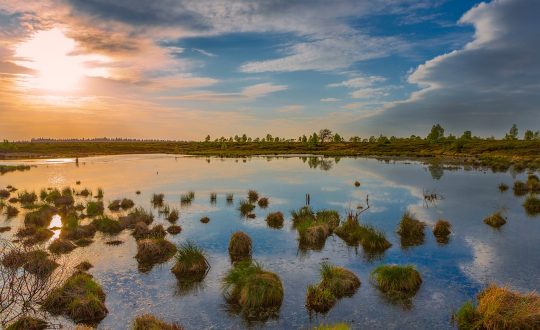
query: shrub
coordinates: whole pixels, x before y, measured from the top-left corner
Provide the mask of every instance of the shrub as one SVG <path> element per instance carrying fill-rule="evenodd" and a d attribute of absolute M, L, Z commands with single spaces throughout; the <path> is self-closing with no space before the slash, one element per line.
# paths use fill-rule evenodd
<path fill-rule="evenodd" d="M 505 218 L 503 217 L 501 212 L 499 211 L 500 212 L 496 212 L 489 216 L 484 219 L 484 223 L 485 223 L 491 226 L 491 227 L 498 228 L 504 225 L 506 222 Z"/>
<path fill-rule="evenodd" d="M 203 249 L 200 248 L 190 241 L 178 246 L 177 252 L 175 256 L 176 262 L 170 271 L 180 280 L 190 282 L 199 282 L 203 280 L 210 266 L 207 260 L 207 256 Z"/>
<path fill-rule="evenodd" d="M 371 276 L 378 288 L 382 291 L 390 295 L 398 296 L 403 295 L 407 296 L 416 294 L 422 282 L 421 276 L 413 265 L 406 265 L 402 266 L 398 265 L 380 265 L 372 271 Z"/>
<path fill-rule="evenodd" d="M 139 263 L 139 270 L 144 271 L 150 270 L 153 266 L 155 264 L 163 263 L 167 261 L 175 254 L 176 250 L 176 246 L 170 242 L 162 238 L 153 238 L 149 239 L 143 239 L 137 241 L 137 253 L 136 258 Z"/>
<path fill-rule="evenodd" d="M 523 205 L 528 215 L 534 216 L 535 215 L 540 214 L 540 198 L 539 200 L 536 196 L 530 195 L 532 196 L 528 196 Z"/>
<path fill-rule="evenodd" d="M 173 235 L 179 234 L 182 230 L 182 228 L 180 226 L 176 225 L 172 225 L 168 227 L 166 231 L 170 234 Z"/>
<path fill-rule="evenodd" d="M 274 273 L 265 271 L 259 263 L 248 261 L 243 261 L 235 264 L 223 280 L 223 287 L 225 296 L 228 302 L 239 306 L 242 313 L 249 318 L 264 318 L 276 315 L 280 308 L 283 300 L 283 287 L 280 278 Z"/>
<path fill-rule="evenodd" d="M 229 254 L 232 262 L 235 262 L 243 260 L 250 260 L 252 255 L 252 241 L 250 237 L 243 232 L 239 231 L 234 233 L 231 237 L 228 248 Z"/>
<path fill-rule="evenodd" d="M 105 305 L 105 293 L 99 284 L 95 282 L 92 276 L 84 272 L 80 272 L 74 274 L 66 280 L 63 286 L 52 291 L 46 298 L 43 303 L 43 308 L 53 314 L 62 314 L 70 318 L 77 323 L 95 323 L 100 321 L 109 313 Z"/>
<path fill-rule="evenodd" d="M 540 296 L 534 292 L 523 294 L 511 290 L 505 287 L 498 287 L 494 285 L 490 285 L 477 296 L 478 302 L 477 307 L 470 301 L 464 304 L 453 317 L 459 328 L 463 330 L 478 329 L 536 329 L 540 323 Z"/>
<path fill-rule="evenodd" d="M 48 327 L 48 323 L 46 321 L 36 318 L 28 316 L 22 316 L 7 326 L 6 330 L 43 330 L 47 328 Z"/>
<path fill-rule="evenodd" d="M 435 237 L 438 243 L 447 243 L 448 241 L 448 237 L 451 233 L 451 224 L 447 221 L 442 220 L 438 220 L 433 230 L 433 234 Z"/>
<path fill-rule="evenodd" d="M 51 243 L 48 248 L 52 253 L 59 254 L 63 254 L 68 253 L 75 249 L 77 246 L 73 243 L 71 241 L 59 238 L 58 238 Z"/>
<path fill-rule="evenodd" d="M 88 201 L 86 208 L 86 212 L 89 217 L 94 217 L 99 215 L 103 215 L 104 210 L 104 206 L 102 201 Z"/>
<path fill-rule="evenodd" d="M 258 202 L 259 207 L 265 209 L 263 208 L 267 208 L 269 204 L 269 199 L 267 197 L 263 197 L 259 199 Z"/>
<path fill-rule="evenodd" d="M 182 326 L 175 324 L 168 324 L 152 315 L 148 314 L 143 315 L 139 316 L 134 320 L 132 327 L 133 330 L 183 330 Z"/>
<path fill-rule="evenodd" d="M 397 233 L 400 235 L 402 247 L 406 247 L 418 245 L 422 244 L 424 241 L 424 231 L 425 223 L 422 222 L 414 218 L 414 217 L 410 212 L 406 211 L 403 215 L 398 227 Z"/>
<path fill-rule="evenodd" d="M 101 217 L 96 219 L 92 221 L 92 224 L 96 229 L 98 231 L 109 234 L 117 234 L 123 230 L 123 228 L 120 223 L 119 221 L 110 218 L 105 216 L 101 216 Z"/>
<path fill-rule="evenodd" d="M 279 229 L 283 227 L 284 218 L 283 213 L 279 212 L 274 212 L 269 214 L 268 214 L 266 218 L 266 221 L 269 227 L 275 228 Z"/>
<path fill-rule="evenodd" d="M 249 190 L 248 193 L 248 201 L 251 203 L 255 203 L 259 199 L 259 195 L 257 191 L 253 190 Z"/>

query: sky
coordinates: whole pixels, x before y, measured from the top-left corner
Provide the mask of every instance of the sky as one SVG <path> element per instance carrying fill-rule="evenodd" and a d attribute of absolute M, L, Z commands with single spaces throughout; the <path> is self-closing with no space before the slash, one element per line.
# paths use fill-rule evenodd
<path fill-rule="evenodd" d="M 426 135 L 433 124 L 440 123 L 448 132 L 459 136 L 465 129 L 482 136 L 502 136 L 515 122 L 521 130 L 540 130 L 540 0 L 494 0 L 490 1 L 442 0 L 135 0 L 0 0 L 0 139 L 122 137 L 148 139 L 202 140 L 208 133 L 213 138 L 245 134 L 262 137 L 269 133 L 275 136 L 293 138 L 326 128 L 346 136 L 393 135 L 397 136 Z"/>

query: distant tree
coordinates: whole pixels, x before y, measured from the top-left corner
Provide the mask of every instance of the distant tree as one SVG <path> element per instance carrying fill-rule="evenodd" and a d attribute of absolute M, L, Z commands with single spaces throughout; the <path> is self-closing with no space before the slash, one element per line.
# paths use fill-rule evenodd
<path fill-rule="evenodd" d="M 505 136 L 505 140 L 517 140 L 519 132 L 516 124 L 513 124 L 509 131 Z"/>
<path fill-rule="evenodd" d="M 246 143 L 248 139 L 246 134 L 243 134 L 241 140 L 241 141 L 245 143 L 245 141 Z"/>
<path fill-rule="evenodd" d="M 369 142 L 372 143 L 376 142 L 377 138 L 376 140 L 375 136 L 370 136 L 369 138 Z"/>
<path fill-rule="evenodd" d="M 460 138 L 464 140 L 468 140 L 472 139 L 472 132 L 469 130 L 465 131 L 464 132 Z"/>
<path fill-rule="evenodd" d="M 361 138 L 357 136 L 354 136 L 350 138 L 349 140 L 350 142 L 354 142 L 358 143 L 356 142 L 361 142 L 362 139 Z"/>
<path fill-rule="evenodd" d="M 303 136 L 302 134 L 301 141 L 301 142 L 306 143 L 307 143 L 308 140 L 305 134 Z"/>
<path fill-rule="evenodd" d="M 384 136 L 381 134 L 377 139 L 377 143 L 382 144 L 389 144 L 390 142 L 390 140 L 385 136 Z"/>
<path fill-rule="evenodd" d="M 540 132 L 534 132 L 531 130 L 526 130 L 524 134 L 524 140 L 529 141 L 537 139 L 534 137 L 538 137 L 538 136 L 540 133 Z"/>
<path fill-rule="evenodd" d="M 342 142 L 343 138 L 337 133 L 335 133 L 333 137 L 333 142 Z"/>
<path fill-rule="evenodd" d="M 444 138 L 444 128 L 442 128 L 442 126 L 438 124 L 434 125 L 433 125 L 431 130 L 427 137 L 426 138 L 428 141 L 437 142 Z"/>
<path fill-rule="evenodd" d="M 210 142 L 211 138 L 210 135 L 207 135 L 205 139 L 205 142 Z"/>
<path fill-rule="evenodd" d="M 330 140 L 332 137 L 332 131 L 328 129 L 323 129 L 319 131 L 319 134 L 320 142 L 323 143 Z"/>

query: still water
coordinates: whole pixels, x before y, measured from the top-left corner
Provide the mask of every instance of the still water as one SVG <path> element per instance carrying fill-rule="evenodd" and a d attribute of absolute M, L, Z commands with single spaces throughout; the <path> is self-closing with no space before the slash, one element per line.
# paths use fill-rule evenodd
<path fill-rule="evenodd" d="M 180 211 L 181 234 L 166 238 L 175 243 L 192 240 L 207 251 L 211 268 L 200 288 L 186 292 L 178 288 L 176 278 L 170 271 L 174 258 L 165 264 L 157 265 L 149 272 L 141 273 L 137 267 L 135 241 L 126 230 L 113 238 L 125 241 L 121 246 L 109 246 L 104 243 L 112 238 L 98 233 L 92 245 L 76 249 L 67 256 L 73 260 L 88 260 L 95 266 L 89 271 L 104 287 L 109 314 L 99 325 L 99 329 L 128 329 L 135 315 L 151 313 L 169 322 L 178 322 L 188 329 L 235 329 L 247 327 L 270 329 L 308 329 L 322 323 L 348 322 L 353 328 L 372 329 L 452 329 L 451 314 L 489 283 L 504 284 L 522 292 L 540 289 L 540 218 L 527 216 L 522 206 L 524 197 L 515 197 L 510 190 L 501 194 L 497 188 L 501 182 L 511 186 L 514 180 L 525 178 L 525 173 L 497 173 L 459 168 L 448 170 L 413 162 L 383 162 L 371 159 L 304 157 L 255 157 L 247 159 L 184 157 L 164 155 L 125 155 L 81 158 L 77 165 L 74 160 L 15 162 L 36 165 L 29 171 L 8 173 L 0 177 L 0 186 L 13 185 L 21 191 L 66 186 L 96 190 L 101 186 L 105 192 L 104 202 L 126 197 L 134 200 L 137 206 L 152 209 L 150 200 L 153 193 L 164 193 L 166 202 Z M 253 239 L 253 258 L 281 277 L 285 292 L 279 318 L 257 323 L 248 323 L 239 316 L 228 312 L 221 291 L 220 280 L 231 267 L 227 251 L 230 235 L 239 230 L 246 232 Z M 392 246 L 381 258 L 373 260 L 365 256 L 361 248 L 348 247 L 337 235 L 330 236 L 321 251 L 299 251 L 296 230 L 291 228 L 290 211 L 304 205 L 306 192 L 311 195 L 311 206 L 316 210 L 325 208 L 336 209 L 343 215 L 369 197 L 371 208 L 361 215 L 361 221 L 384 231 Z M 359 275 L 362 285 L 353 297 L 341 299 L 326 315 L 311 314 L 304 308 L 306 287 L 319 281 L 318 270 L 324 260 L 347 268 Z M 376 266 L 387 263 L 414 264 L 422 275 L 423 284 L 409 306 L 389 302 L 370 282 L 369 274 Z M 396 229 L 401 216 L 407 208 L 428 225 L 424 245 L 402 249 Z M 257 207 L 255 220 L 242 218 L 237 209 L 239 200 L 244 198 L 249 188 L 270 199 L 270 206 L 265 211 Z M 448 244 L 442 246 L 435 241 L 430 228 L 440 218 L 452 223 L 452 235 Z M 502 209 L 509 220 L 499 231 L 483 224 L 483 217 Z M 283 229 L 268 228 L 265 221 L 266 213 L 281 211 L 287 216 Z M 18 217 L 0 221 L 0 226 L 13 226 L 11 231 L 0 235 L 8 239 L 22 223 L 24 211 Z M 195 198 L 190 207 L 180 207 L 180 194 L 195 191 Z M 435 203 L 425 204 L 424 192 L 434 192 L 444 198 Z M 155 223 L 169 224 L 154 209 Z M 228 205 L 224 196 L 234 192 L 234 205 Z M 217 204 L 210 203 L 210 195 L 217 192 Z M 206 215 L 212 220 L 206 225 L 198 220 Z M 361 183 L 360 187 L 353 186 L 356 179 Z"/>

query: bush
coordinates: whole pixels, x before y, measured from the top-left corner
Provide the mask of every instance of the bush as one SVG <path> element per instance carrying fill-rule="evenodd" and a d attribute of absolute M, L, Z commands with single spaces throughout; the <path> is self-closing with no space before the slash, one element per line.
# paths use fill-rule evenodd
<path fill-rule="evenodd" d="M 485 223 L 492 227 L 497 228 L 501 227 L 502 226 L 506 223 L 506 221 L 502 215 L 503 214 L 499 211 L 500 212 L 496 212 L 489 216 L 484 219 L 484 223 Z"/>
<path fill-rule="evenodd" d="M 235 262 L 243 260 L 250 260 L 252 255 L 252 241 L 250 237 L 243 232 L 239 231 L 234 233 L 231 237 L 228 248 L 229 254 L 232 262 Z"/>
<path fill-rule="evenodd" d="M 402 217 L 398 227 L 397 233 L 400 235 L 402 247 L 406 247 L 418 245 L 422 244 L 424 241 L 424 231 L 425 223 L 422 222 L 414 218 L 414 217 L 410 212 L 406 211 Z"/>
<path fill-rule="evenodd" d="M 380 265 L 372 271 L 371 276 L 378 288 L 382 291 L 388 294 L 397 296 L 404 295 L 408 296 L 416 294 L 422 282 L 420 275 L 414 266 L 410 265 L 401 266 L 399 265 Z"/>
<path fill-rule="evenodd" d="M 183 330 L 183 327 L 176 324 L 168 324 L 152 315 L 148 314 L 144 314 L 146 315 L 138 316 L 134 321 L 132 327 L 133 330 Z"/>
<path fill-rule="evenodd" d="M 269 227 L 275 228 L 279 229 L 283 227 L 284 218 L 283 213 L 279 212 L 274 212 L 269 214 L 268 214 L 266 218 L 266 221 Z"/>
<path fill-rule="evenodd" d="M 95 282 L 91 275 L 81 272 L 74 274 L 66 280 L 63 286 L 52 291 L 46 298 L 43 303 L 43 308 L 53 314 L 62 314 L 70 318 L 76 323 L 87 323 L 91 324 L 99 322 L 109 313 L 105 305 L 105 293 L 99 284 Z"/>

